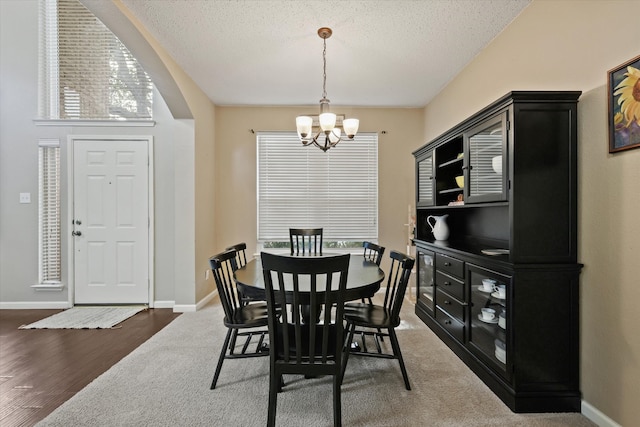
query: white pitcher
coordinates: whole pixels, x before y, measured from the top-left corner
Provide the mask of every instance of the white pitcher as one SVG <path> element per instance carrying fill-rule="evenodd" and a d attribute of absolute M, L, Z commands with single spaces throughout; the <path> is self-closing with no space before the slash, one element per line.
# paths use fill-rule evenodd
<path fill-rule="evenodd" d="M 427 217 L 427 222 L 430 226 L 435 239 L 438 240 L 447 240 L 449 236 L 449 229 L 446 220 L 449 214 L 446 214 L 442 216 L 435 216 L 431 215 Z M 434 224 L 431 223 L 431 219 L 434 219 Z"/>

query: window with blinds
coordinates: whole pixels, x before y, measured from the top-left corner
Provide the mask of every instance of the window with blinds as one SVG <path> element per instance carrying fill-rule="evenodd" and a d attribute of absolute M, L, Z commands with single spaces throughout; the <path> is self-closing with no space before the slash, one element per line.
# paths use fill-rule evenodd
<path fill-rule="evenodd" d="M 330 247 L 332 242 L 361 242 L 365 240 L 378 240 L 378 139 L 376 133 L 358 133 L 353 140 L 342 141 L 335 147 L 325 152 L 313 147 L 303 147 L 296 132 L 259 132 L 257 136 L 258 164 L 258 241 L 263 242 L 289 242 L 289 228 L 323 228 L 323 239 Z"/>
<path fill-rule="evenodd" d="M 58 140 L 39 140 L 39 147 L 39 267 L 39 282 L 43 284 L 53 284 L 61 282 L 61 228 L 60 205 L 60 148 Z"/>
<path fill-rule="evenodd" d="M 40 0 L 41 7 L 40 92 L 39 114 L 42 119 L 113 120 L 152 120 L 153 86 L 150 78 L 127 49 L 110 30 L 77 0 Z"/>

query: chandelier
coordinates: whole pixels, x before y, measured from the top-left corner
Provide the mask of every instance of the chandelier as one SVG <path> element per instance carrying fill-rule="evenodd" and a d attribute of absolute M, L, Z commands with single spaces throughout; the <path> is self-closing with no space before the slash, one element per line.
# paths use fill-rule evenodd
<path fill-rule="evenodd" d="M 323 39 L 323 93 L 320 102 L 320 114 L 318 118 L 318 123 L 314 124 L 312 116 L 298 116 L 296 119 L 296 124 L 298 135 L 303 145 L 306 146 L 313 144 L 325 152 L 342 140 L 343 136 L 340 128 L 336 127 L 336 114 L 329 112 L 329 100 L 326 93 L 326 39 L 332 35 L 332 29 L 323 27 L 318 30 L 319 37 Z M 349 118 L 342 121 L 344 133 L 349 139 L 353 139 L 358 130 L 359 124 L 359 120 L 354 118 Z"/>

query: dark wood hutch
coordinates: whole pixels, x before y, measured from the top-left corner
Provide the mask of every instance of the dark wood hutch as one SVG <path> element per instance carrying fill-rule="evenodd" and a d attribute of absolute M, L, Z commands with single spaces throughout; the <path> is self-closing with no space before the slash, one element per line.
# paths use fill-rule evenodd
<path fill-rule="evenodd" d="M 581 395 L 579 381 L 579 276 L 582 265 L 577 262 L 577 103 L 581 91 L 515 91 L 507 94 L 479 112 L 414 152 L 416 163 L 416 220 L 417 294 L 416 313 L 491 389 L 514 412 L 580 412 Z M 448 215 L 446 220 L 451 233 L 446 241 L 434 240 L 427 217 Z M 479 312 L 483 307 L 493 308 L 496 316 L 488 321 Z M 494 280 L 496 288 L 486 292 L 482 286 L 486 280 Z"/>

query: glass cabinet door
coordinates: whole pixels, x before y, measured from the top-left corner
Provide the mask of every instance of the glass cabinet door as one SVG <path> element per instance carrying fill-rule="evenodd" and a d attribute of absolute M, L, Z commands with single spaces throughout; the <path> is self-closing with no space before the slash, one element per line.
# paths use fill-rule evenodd
<path fill-rule="evenodd" d="M 465 134 L 467 156 L 465 166 L 466 172 L 465 201 L 472 203 L 476 202 L 499 201 L 507 199 L 507 184 L 506 119 L 506 113 L 504 112 L 492 118 L 475 127 Z"/>
<path fill-rule="evenodd" d="M 509 335 L 510 317 L 509 302 L 511 290 L 511 277 L 471 265 L 467 266 L 470 287 L 470 320 L 469 345 L 473 352 L 490 362 L 503 376 L 508 377 L 509 350 L 510 344 Z"/>
<path fill-rule="evenodd" d="M 421 159 L 417 163 L 417 197 L 417 206 L 430 206 L 434 205 L 434 160 L 433 151 L 430 151 Z"/>
<path fill-rule="evenodd" d="M 432 316 L 434 315 L 434 270 L 435 260 L 433 252 L 417 247 L 416 251 L 417 257 L 417 303 L 423 308 Z"/>

